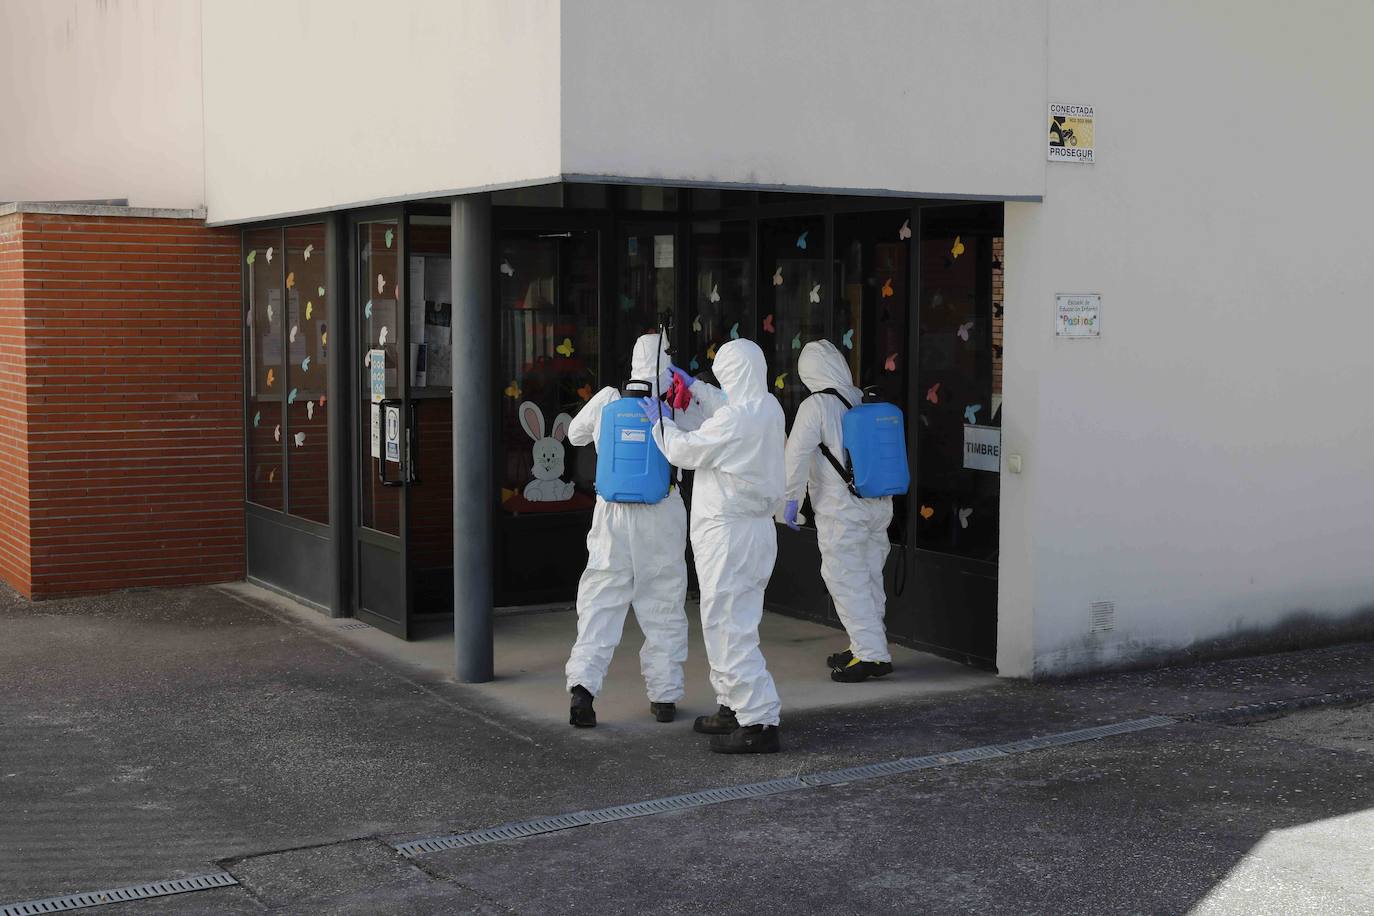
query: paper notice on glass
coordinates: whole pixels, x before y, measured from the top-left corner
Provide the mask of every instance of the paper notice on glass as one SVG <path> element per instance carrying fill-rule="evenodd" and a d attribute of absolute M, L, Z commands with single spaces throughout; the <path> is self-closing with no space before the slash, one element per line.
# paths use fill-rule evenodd
<path fill-rule="evenodd" d="M 429 304 L 426 311 L 426 348 L 425 358 L 428 385 L 442 387 L 451 385 L 452 349 L 451 327 L 452 307 L 449 302 L 434 302 Z"/>
<path fill-rule="evenodd" d="M 386 397 L 386 378 L 385 351 L 380 349 L 373 349 L 369 351 L 368 365 L 370 372 L 370 388 L 371 400 L 373 404 L 378 403 Z"/>
<path fill-rule="evenodd" d="M 451 259 L 447 257 L 431 256 L 426 259 L 426 270 L 424 280 L 424 299 L 433 302 L 452 302 L 452 292 Z"/>
<path fill-rule="evenodd" d="M 376 403 L 371 403 L 371 458 L 381 458 L 381 418 L 380 404 Z"/>
<path fill-rule="evenodd" d="M 410 365 L 412 369 L 412 385 L 418 387 L 425 387 L 427 383 L 427 369 L 426 365 L 427 347 L 424 343 L 411 342 L 410 347 Z"/>
<path fill-rule="evenodd" d="M 654 235 L 654 269 L 672 268 L 674 264 L 674 237 L 670 235 Z"/>
<path fill-rule="evenodd" d="M 410 261 L 408 295 L 410 341 L 413 346 L 424 341 L 424 332 L 426 269 L 426 258 L 419 256 L 411 256 Z"/>

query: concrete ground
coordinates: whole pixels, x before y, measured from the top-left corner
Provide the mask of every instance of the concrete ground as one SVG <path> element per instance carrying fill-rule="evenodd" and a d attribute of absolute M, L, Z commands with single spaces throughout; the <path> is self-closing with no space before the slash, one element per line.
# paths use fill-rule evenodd
<path fill-rule="evenodd" d="M 1048 685 L 1004 682 L 956 670 L 959 688 L 935 692 L 920 677 L 860 705 L 836 706 L 824 697 L 788 706 L 784 754 L 744 759 L 711 756 L 686 722 L 661 727 L 638 720 L 633 653 L 620 660 L 626 696 L 604 706 L 611 727 L 575 732 L 542 700 L 543 661 L 562 622 L 523 620 L 548 645 L 506 681 L 523 700 L 450 683 L 435 669 L 359 640 L 332 621 L 298 616 L 242 589 L 189 589 L 30 604 L 0 596 L 0 904 L 225 869 L 239 886 L 100 908 L 99 913 L 518 913 L 639 912 L 1374 913 L 1374 791 L 1368 765 L 1374 706 L 1331 706 L 1293 712 L 1317 695 L 1374 698 L 1374 645 L 1354 645 Z M 1095 741 L 592 826 L 404 859 L 389 844 L 545 816 L 916 755 L 947 752 L 1156 714 L 1172 715 L 1174 724 Z M 780 672 L 785 649 L 764 648 Z"/>

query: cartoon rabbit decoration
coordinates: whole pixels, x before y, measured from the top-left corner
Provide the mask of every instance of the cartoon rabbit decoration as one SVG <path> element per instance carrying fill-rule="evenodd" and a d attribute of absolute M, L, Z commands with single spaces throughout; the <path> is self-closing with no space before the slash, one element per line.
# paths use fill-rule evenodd
<path fill-rule="evenodd" d="M 544 435 L 544 416 L 538 405 L 524 400 L 519 406 L 518 413 L 521 425 L 533 441 L 532 450 L 532 479 L 524 486 L 523 495 L 530 502 L 556 502 L 570 499 L 574 493 L 574 483 L 561 480 L 565 467 L 565 448 L 562 441 L 566 436 L 572 418 L 566 413 L 560 413 L 555 417 L 549 437 Z"/>

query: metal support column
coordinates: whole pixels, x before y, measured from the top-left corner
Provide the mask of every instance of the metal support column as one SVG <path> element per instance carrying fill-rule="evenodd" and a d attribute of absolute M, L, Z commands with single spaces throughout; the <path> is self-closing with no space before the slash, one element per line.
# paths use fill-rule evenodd
<path fill-rule="evenodd" d="M 461 682 L 478 683 L 493 679 L 493 618 L 494 534 L 492 467 L 494 414 L 491 261 L 492 228 L 490 195 L 473 193 L 451 200 L 452 340 L 453 426 L 454 594 L 455 677 Z"/>

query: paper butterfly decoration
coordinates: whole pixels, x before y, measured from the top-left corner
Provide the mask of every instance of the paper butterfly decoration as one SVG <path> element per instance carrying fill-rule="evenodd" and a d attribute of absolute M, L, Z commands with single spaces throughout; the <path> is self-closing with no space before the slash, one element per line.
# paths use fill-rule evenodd
<path fill-rule="evenodd" d="M 302 371 L 308 372 L 310 367 L 311 361 L 311 357 L 307 355 L 302 361 L 301 364 Z"/>
<path fill-rule="evenodd" d="M 500 265 L 499 270 L 500 273 L 508 277 L 513 277 L 515 272 L 515 271 L 508 261 L 503 259 Z"/>
<path fill-rule="evenodd" d="M 941 383 L 937 382 L 928 389 L 926 396 L 926 400 L 932 404 L 939 404 L 939 390 Z"/>
<path fill-rule="evenodd" d="M 967 423 L 973 425 L 977 423 L 977 412 L 982 409 L 982 404 L 974 404 L 966 407 L 964 411 L 964 416 Z"/>
<path fill-rule="evenodd" d="M 929 419 L 926 415 L 922 414 L 918 416 L 920 421 L 925 427 L 929 428 L 931 424 Z"/>
<path fill-rule="evenodd" d="M 934 510 L 931 506 L 922 505 L 920 508 L 920 514 L 923 519 L 930 519 L 934 514 Z"/>
<path fill-rule="evenodd" d="M 388 335 L 388 330 L 387 326 L 382 326 L 380 330 L 378 340 L 379 346 L 385 346 Z"/>
<path fill-rule="evenodd" d="M 305 261 L 308 261 L 313 253 L 313 243 L 306 245 L 303 253 Z"/>
<path fill-rule="evenodd" d="M 807 237 L 809 233 L 809 230 L 801 233 L 796 242 L 796 246 L 800 249 L 805 250 L 807 247 Z"/>
<path fill-rule="evenodd" d="M 307 320 L 312 317 L 313 309 L 313 302 L 309 300 L 306 302 L 305 316 Z"/>
<path fill-rule="evenodd" d="M 689 370 L 696 372 L 699 368 L 699 361 L 695 355 L 691 357 L 689 364 Z"/>
<path fill-rule="evenodd" d="M 298 332 L 298 326 L 294 325 L 289 329 L 289 342 L 294 343 L 296 339 Z"/>
<path fill-rule="evenodd" d="M 909 219 L 906 219 L 900 228 L 898 234 L 899 240 L 909 240 L 912 236 L 912 232 Z"/>
<path fill-rule="evenodd" d="M 791 344 L 792 349 L 797 350 L 801 349 L 802 343 L 801 345 L 800 334 L 798 333 L 793 337 Z"/>
<path fill-rule="evenodd" d="M 372 314 L 372 301 L 368 300 L 365 304 L 364 309 L 364 314 L 365 318 L 371 318 Z"/>
<path fill-rule="evenodd" d="M 716 346 L 713 342 L 707 349 L 706 356 L 708 360 L 714 360 L 716 353 Z"/>
<path fill-rule="evenodd" d="M 973 512 L 973 508 L 962 508 L 958 510 L 958 517 L 961 528 L 967 529 L 969 526 L 969 519 Z"/>
<path fill-rule="evenodd" d="M 712 288 L 707 298 L 710 303 L 718 303 L 721 297 L 719 293 L 718 284 L 713 284 Z"/>
<path fill-rule="evenodd" d="M 730 330 L 729 335 L 732 340 L 739 338 L 739 323 L 737 322 L 732 325 Z"/>
<path fill-rule="evenodd" d="M 267 316 L 270 325 L 273 320 L 273 306 L 269 303 L 266 308 Z"/>
<path fill-rule="evenodd" d="M 256 428 L 259 426 L 261 417 L 261 412 L 255 412 L 253 419 L 253 427 Z"/>
<path fill-rule="evenodd" d="M 966 252 L 966 248 L 962 242 L 960 236 L 956 236 L 955 240 L 950 251 L 952 258 L 956 259 Z"/>
<path fill-rule="evenodd" d="M 294 434 L 295 446 L 298 447 L 303 447 L 306 435 L 305 432 L 298 432 Z"/>
<path fill-rule="evenodd" d="M 322 394 L 319 399 L 318 403 L 321 408 L 325 407 L 326 401 L 326 395 Z"/>
<path fill-rule="evenodd" d="M 276 470 L 275 467 L 270 470 L 268 479 L 269 483 L 274 482 Z"/>
<path fill-rule="evenodd" d="M 782 268 L 779 265 L 772 277 L 772 282 L 774 286 L 781 286 L 783 282 Z"/>
<path fill-rule="evenodd" d="M 957 336 L 966 342 L 969 341 L 969 333 L 973 327 L 973 322 L 960 324 L 956 332 Z"/>
<path fill-rule="evenodd" d="M 813 286 L 809 294 L 809 298 L 811 303 L 819 303 L 821 300 L 820 293 L 821 285 L 817 283 L 813 285 Z"/>
<path fill-rule="evenodd" d="M 619 296 L 619 303 L 621 311 L 631 311 L 634 307 L 634 300 L 630 297 L 622 293 Z"/>
<path fill-rule="evenodd" d="M 693 320 L 692 325 L 693 331 L 698 333 L 702 331 L 702 327 L 700 319 L 700 316 L 696 316 Z"/>
<path fill-rule="evenodd" d="M 326 331 L 321 331 L 321 345 L 327 345 L 328 336 Z"/>
<path fill-rule="evenodd" d="M 521 390 L 517 381 L 512 380 L 510 384 L 504 389 L 504 395 L 513 399 L 519 399 L 521 396 Z"/>
<path fill-rule="evenodd" d="M 274 440 L 280 443 L 281 437 L 281 424 L 276 424 L 274 431 Z"/>
<path fill-rule="evenodd" d="M 325 289 L 322 285 L 317 288 L 317 295 L 321 297 L 325 296 Z"/>
<path fill-rule="evenodd" d="M 293 387 L 288 394 L 287 401 L 288 404 L 293 404 L 297 397 L 298 389 Z"/>
<path fill-rule="evenodd" d="M 881 294 L 882 298 L 889 298 L 894 296 L 895 292 L 893 288 L 891 278 L 886 279 L 881 289 Z"/>
<path fill-rule="evenodd" d="M 250 265 L 254 264 L 256 257 L 256 250 L 252 250 L 254 251 L 250 251 L 246 258 L 246 263 Z"/>
<path fill-rule="evenodd" d="M 762 323 L 763 330 L 769 333 L 775 333 L 774 321 L 774 317 L 770 312 L 764 319 Z"/>
<path fill-rule="evenodd" d="M 896 372 L 896 359 L 898 354 L 895 352 L 888 356 L 884 364 L 885 370 L 889 372 Z"/>
<path fill-rule="evenodd" d="M 289 272 L 287 276 L 286 283 L 286 287 L 288 290 L 294 288 L 295 282 L 294 272 Z"/>
<path fill-rule="evenodd" d="M 315 401 L 306 401 L 307 418 L 313 421 L 315 409 Z"/>
<path fill-rule="evenodd" d="M 386 285 L 386 281 L 383 275 L 379 273 L 377 276 L 377 290 L 379 295 L 383 293 Z"/>
<path fill-rule="evenodd" d="M 364 367 L 370 367 L 371 351 L 365 354 L 364 361 Z"/>
<path fill-rule="evenodd" d="M 776 389 L 781 390 L 785 388 L 785 381 L 789 373 L 783 372 L 775 378 L 774 386 Z"/>
<path fill-rule="evenodd" d="M 252 314 L 251 310 L 246 313 L 245 318 L 245 322 L 246 326 L 251 327 L 252 325 Z"/>
<path fill-rule="evenodd" d="M 853 339 L 854 329 L 850 329 L 846 330 L 842 337 L 842 343 L 845 348 L 852 350 L 853 348 Z"/>
<path fill-rule="evenodd" d="M 571 357 L 575 350 L 573 343 L 570 338 L 565 337 L 559 345 L 555 347 L 555 351 L 559 354 L 565 357 Z"/>
<path fill-rule="evenodd" d="M 394 238 L 394 230 L 389 228 L 385 231 L 384 238 L 386 248 L 390 249 L 392 246 Z"/>
<path fill-rule="evenodd" d="M 591 399 L 593 392 L 590 383 L 587 383 L 577 389 L 577 393 L 583 401 L 587 401 Z"/>
<path fill-rule="evenodd" d="M 274 370 L 269 368 L 267 372 L 266 381 L 266 385 L 270 388 L 273 384 L 275 379 L 275 375 Z"/>
<path fill-rule="evenodd" d="M 271 264 L 274 251 L 274 247 L 268 247 L 265 252 L 266 259 L 267 263 Z"/>

